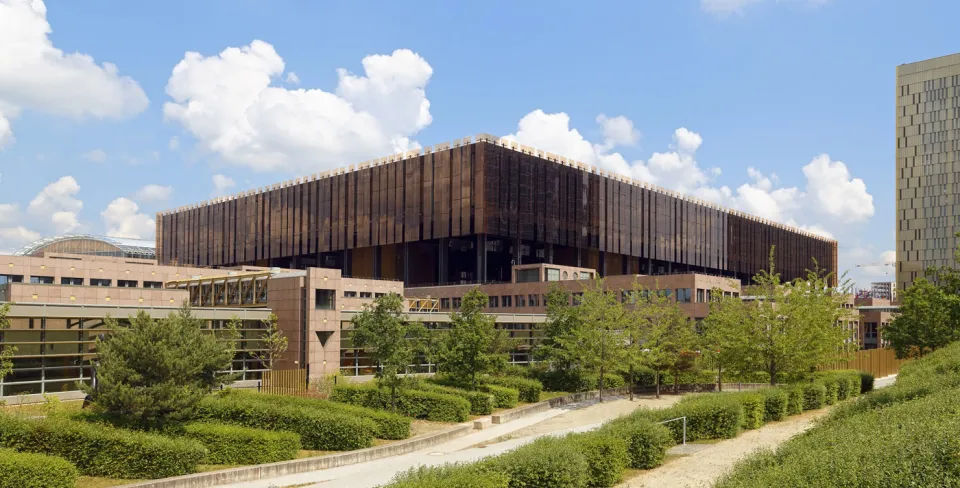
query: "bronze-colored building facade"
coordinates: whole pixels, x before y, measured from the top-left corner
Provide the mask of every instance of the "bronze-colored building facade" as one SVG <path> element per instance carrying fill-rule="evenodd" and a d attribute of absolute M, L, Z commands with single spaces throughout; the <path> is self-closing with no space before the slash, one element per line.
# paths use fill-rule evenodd
<path fill-rule="evenodd" d="M 163 264 L 206 266 L 256 265 L 289 268 L 323 267 L 339 269 L 347 276 L 399 279 L 409 286 L 433 284 L 509 281 L 512 264 L 544 263 L 588 267 L 606 275 L 695 272 L 728 276 L 748 282 L 751 276 L 766 266 L 771 246 L 776 246 L 776 267 L 786 279 L 802 276 L 815 260 L 829 272 L 837 269 L 837 242 L 693 199 L 515 143 L 482 135 L 392 156 L 157 215 L 157 258 Z"/>

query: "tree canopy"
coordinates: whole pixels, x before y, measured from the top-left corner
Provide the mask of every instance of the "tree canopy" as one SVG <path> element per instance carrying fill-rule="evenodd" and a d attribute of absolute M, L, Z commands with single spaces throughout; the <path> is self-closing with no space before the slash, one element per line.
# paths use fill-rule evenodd
<path fill-rule="evenodd" d="M 495 318 L 482 312 L 488 301 L 488 296 L 476 286 L 462 297 L 460 309 L 451 314 L 451 326 L 443 338 L 438 356 L 439 370 L 471 385 L 475 390 L 478 385 L 478 376 L 483 374 L 501 370 L 508 362 L 508 352 L 512 344 L 507 331 L 495 327 Z"/>
<path fill-rule="evenodd" d="M 426 329 L 421 323 L 411 320 L 406 316 L 403 298 L 399 294 L 391 293 L 376 298 L 372 305 L 365 305 L 360 313 L 354 317 L 351 339 L 354 347 L 363 349 L 378 366 L 375 376 L 381 385 L 390 388 L 392 397 L 395 401 L 397 391 L 402 382 L 402 374 L 406 373 L 407 367 L 414 362 L 418 354 L 424 352 L 422 340 L 426 333 Z"/>
<path fill-rule="evenodd" d="M 12 359 L 15 352 L 16 348 L 12 346 L 3 345 L 0 349 L 0 380 L 12 371 L 13 367 L 13 363 Z M 10 303 L 4 303 L 0 308 L 0 332 L 10 327 L 10 322 L 7 316 L 10 310 Z"/>
<path fill-rule="evenodd" d="M 899 313 L 894 319 L 882 332 L 882 336 L 889 344 L 899 358 L 906 358 L 924 355 L 960 339 L 960 329 L 958 323 L 957 311 L 960 304 L 960 296 L 949 292 L 943 286 L 939 286 L 924 278 L 919 278 L 907 289 L 902 292 Z"/>

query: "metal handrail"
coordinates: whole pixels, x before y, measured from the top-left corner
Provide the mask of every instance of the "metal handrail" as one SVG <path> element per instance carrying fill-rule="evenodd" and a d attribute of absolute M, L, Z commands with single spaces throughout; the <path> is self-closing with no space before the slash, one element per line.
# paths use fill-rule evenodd
<path fill-rule="evenodd" d="M 686 416 L 682 416 L 684 417 L 680 417 L 660 422 L 658 423 L 663 424 L 681 420 L 683 421 L 683 444 L 685 447 L 686 443 L 686 435 L 687 427 Z"/>

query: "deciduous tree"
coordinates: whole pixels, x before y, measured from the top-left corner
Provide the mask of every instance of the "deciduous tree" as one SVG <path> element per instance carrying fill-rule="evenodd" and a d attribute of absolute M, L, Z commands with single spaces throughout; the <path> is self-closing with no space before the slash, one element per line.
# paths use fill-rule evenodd
<path fill-rule="evenodd" d="M 406 315 L 403 298 L 399 294 L 391 293 L 376 298 L 372 305 L 365 305 L 360 313 L 352 319 L 353 329 L 351 337 L 354 347 L 363 349 L 368 356 L 379 366 L 375 375 L 380 384 L 391 390 L 391 400 L 395 407 L 398 390 L 402 387 L 402 374 L 406 373 L 408 366 L 413 363 L 419 353 L 423 352 L 422 340 L 426 334 L 426 328 L 420 323 L 412 320 Z"/>
<path fill-rule="evenodd" d="M 656 396 L 660 397 L 662 378 L 662 373 L 679 365 L 678 362 L 683 360 L 682 355 L 694 351 L 696 347 L 696 336 L 694 324 L 666 290 L 646 290 L 638 287 L 634 292 L 635 304 L 632 321 L 637 330 L 636 334 L 642 339 L 631 348 L 631 354 L 636 362 L 652 369 L 655 374 Z"/>
<path fill-rule="evenodd" d="M 513 344 L 507 332 L 495 327 L 495 318 L 482 312 L 488 301 L 488 296 L 476 287 L 464 295 L 461 301 L 461 309 L 451 314 L 451 326 L 443 338 L 442 349 L 439 355 L 439 366 L 442 370 L 467 383 L 475 390 L 478 385 L 478 376 L 502 369 L 508 363 L 508 352 Z"/>
<path fill-rule="evenodd" d="M 952 313 L 960 301 L 960 297 L 949 293 L 942 287 L 938 286 L 924 278 L 919 278 L 907 289 L 901 292 L 901 301 L 899 313 L 890 324 L 881 331 L 883 337 L 895 352 L 898 358 L 920 357 L 952 342 L 960 339 L 960 334 Z"/>
<path fill-rule="evenodd" d="M 259 343 L 262 349 L 251 354 L 269 369 L 273 370 L 277 362 L 281 360 L 288 347 L 288 338 L 278 329 L 278 317 L 272 312 L 268 318 L 262 321 L 265 327 L 259 339 Z"/>
<path fill-rule="evenodd" d="M 13 366 L 13 356 L 16 351 L 15 346 L 3 345 L 0 348 L 0 379 L 12 372 Z M 7 316 L 10 310 L 10 303 L 4 303 L 0 308 L 0 334 L 4 330 L 10 328 L 10 322 Z"/>
<path fill-rule="evenodd" d="M 599 400 L 603 402 L 604 375 L 621 365 L 626 355 L 628 340 L 628 318 L 617 291 L 605 289 L 603 279 L 599 278 L 583 285 L 583 291 L 575 308 L 579 316 L 579 325 L 570 329 L 567 351 L 571 351 L 570 356 L 577 359 L 581 368 L 585 371 L 599 375 Z"/>

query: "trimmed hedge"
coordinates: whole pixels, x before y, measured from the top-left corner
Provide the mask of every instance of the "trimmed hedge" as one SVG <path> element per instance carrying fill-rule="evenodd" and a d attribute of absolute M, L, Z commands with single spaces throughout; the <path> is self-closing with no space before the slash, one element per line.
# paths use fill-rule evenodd
<path fill-rule="evenodd" d="M 463 422 L 469 417 L 470 403 L 465 399 L 451 395 L 440 393 L 405 389 L 399 392 L 396 408 L 398 413 L 415 418 L 443 422 Z M 384 389 L 380 389 L 375 386 L 349 385 L 337 385 L 331 393 L 331 400 L 343 403 L 384 410 L 391 410 L 390 392 Z"/>
<path fill-rule="evenodd" d="M 718 393 L 688 396 L 670 408 L 658 410 L 640 410 L 627 418 L 646 418 L 656 421 L 662 421 L 682 417 L 687 417 L 686 442 L 707 439 L 724 439 L 736 437 L 744 423 L 744 408 L 738 399 L 731 394 Z M 683 440 L 683 424 L 681 420 L 664 424 L 673 433 L 674 441 L 680 444 Z"/>
<path fill-rule="evenodd" d="M 642 418 L 629 418 L 620 420 L 616 420 L 605 425 L 601 430 L 626 441 L 629 460 L 629 467 L 635 469 L 651 469 L 663 464 L 668 448 L 675 444 L 673 434 L 667 427 L 648 419 Z"/>
<path fill-rule="evenodd" d="M 803 411 L 816 410 L 824 407 L 826 403 L 827 388 L 824 384 L 817 382 L 819 383 L 810 383 L 802 385 L 803 399 Z"/>
<path fill-rule="evenodd" d="M 479 387 L 481 390 L 493 395 L 496 408 L 513 408 L 518 405 L 520 395 L 517 389 L 491 384 L 484 384 Z"/>
<path fill-rule="evenodd" d="M 488 415 L 492 413 L 496 403 L 494 397 L 491 393 L 484 391 L 471 391 L 464 389 L 441 385 L 430 382 L 422 382 L 411 388 L 418 390 L 435 392 L 452 395 L 465 399 L 470 403 L 470 414 L 475 415 Z"/>
<path fill-rule="evenodd" d="M 583 434 L 569 434 L 567 441 L 575 444 L 577 450 L 585 457 L 588 467 L 588 476 L 587 487 L 610 487 L 620 482 L 624 472 L 631 460 L 628 451 L 628 444 L 624 439 L 607 433 L 594 431 Z"/>
<path fill-rule="evenodd" d="M 554 391 L 577 392 L 595 390 L 599 388 L 599 379 L 598 375 L 585 373 L 577 371 L 545 371 L 540 375 L 540 380 L 546 390 Z M 609 389 L 620 388 L 624 387 L 626 383 L 622 376 L 611 373 L 604 374 L 604 388 Z"/>
<path fill-rule="evenodd" d="M 872 391 L 874 387 L 874 376 L 870 373 L 861 371 L 859 372 L 860 382 L 860 393 L 864 394 Z"/>
<path fill-rule="evenodd" d="M 735 399 L 743 407 L 743 422 L 740 427 L 747 430 L 757 429 L 762 426 L 764 422 L 765 412 L 765 399 L 763 395 L 755 392 L 733 392 L 729 393 L 721 393 L 718 395 L 728 395 Z"/>
<path fill-rule="evenodd" d="M 276 404 L 252 400 L 245 395 L 206 396 L 198 406 L 198 414 L 201 419 L 215 420 L 220 422 L 274 431 L 287 431 L 299 434 L 304 448 L 314 450 L 345 451 L 371 447 L 377 427 L 375 422 L 367 418 L 357 417 L 342 413 L 321 410 L 295 405 Z"/>
<path fill-rule="evenodd" d="M 803 388 L 797 385 L 792 385 L 782 389 L 788 394 L 788 405 L 787 409 L 788 415 L 798 415 L 802 413 L 804 409 L 804 392 Z"/>
<path fill-rule="evenodd" d="M 291 432 L 276 432 L 233 425 L 196 422 L 188 424 L 183 427 L 182 435 L 200 442 L 208 451 L 204 464 L 221 464 L 236 465 L 261 464 L 296 459 L 301 446 L 300 436 Z"/>
<path fill-rule="evenodd" d="M 78 476 L 78 471 L 73 465 L 61 458 L 39 454 L 21 453 L 7 449 L 0 449 L 0 488 L 75 488 Z"/>
<path fill-rule="evenodd" d="M 446 464 L 433 467 L 420 466 L 398 474 L 388 486 L 394 488 L 510 488 L 510 479 L 508 475 L 490 468 L 490 463 L 460 463 Z"/>
<path fill-rule="evenodd" d="M 579 445 L 566 437 L 561 438 L 547 436 L 540 438 L 513 451 L 504 454 L 491 461 L 495 469 L 506 474 L 510 480 L 509 488 L 545 487 L 567 487 L 572 488 L 587 487 L 591 474 L 587 459 L 579 450 Z"/>
<path fill-rule="evenodd" d="M 376 438 L 388 440 L 400 440 L 409 438 L 411 434 L 411 419 L 395 413 L 321 399 L 264 394 L 239 390 L 231 390 L 231 394 L 237 394 L 250 399 L 269 403 L 299 406 L 364 418 L 371 420 L 378 426 L 374 434 Z"/>
<path fill-rule="evenodd" d="M 18 451 L 48 454 L 61 457 L 72 463 L 83 475 L 127 479 L 155 479 L 192 473 L 207 455 L 207 451 L 199 442 L 189 439 L 175 439 L 159 435 L 120 429 L 106 425 L 89 423 L 54 417 L 41 420 L 31 420 L 0 414 L 0 446 L 11 448 Z"/>
<path fill-rule="evenodd" d="M 766 422 L 779 421 L 785 419 L 789 414 L 789 393 L 783 389 L 779 388 L 765 388 L 758 391 L 764 400 L 764 408 L 762 422 Z"/>
<path fill-rule="evenodd" d="M 514 389 L 519 392 L 519 400 L 528 403 L 536 403 L 540 401 L 540 396 L 543 389 L 543 384 L 538 380 L 526 378 L 507 376 L 492 376 L 483 379 L 484 383 L 506 387 Z"/>

